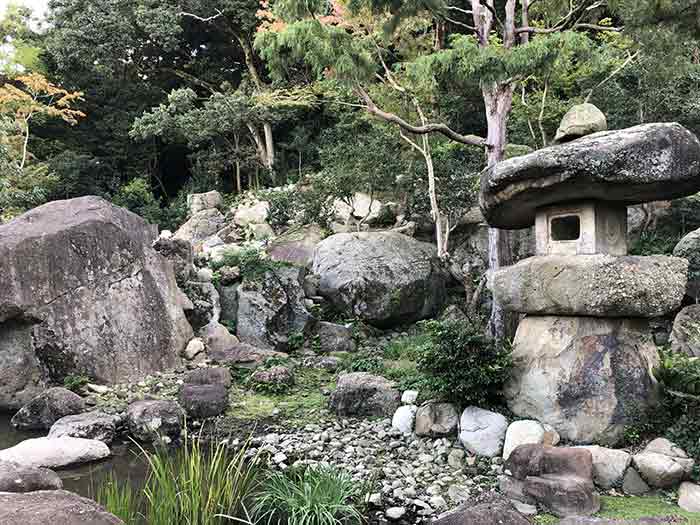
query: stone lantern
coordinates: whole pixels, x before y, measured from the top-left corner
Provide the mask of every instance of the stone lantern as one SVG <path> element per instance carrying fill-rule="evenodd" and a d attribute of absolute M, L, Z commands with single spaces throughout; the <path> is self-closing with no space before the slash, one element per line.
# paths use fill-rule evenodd
<path fill-rule="evenodd" d="M 600 132 L 499 163 L 482 174 L 481 208 L 488 223 L 495 228 L 518 229 L 535 225 L 537 244 L 536 256 L 494 272 L 489 281 L 494 297 L 507 311 L 524 314 L 513 343 L 514 372 L 505 392 L 509 407 L 516 415 L 552 425 L 565 440 L 581 443 L 617 443 L 627 424 L 640 418 L 657 400 L 658 386 L 652 372 L 660 359 L 649 328 L 648 319 L 667 315 L 680 307 L 687 283 L 687 259 L 662 256 L 638 257 L 628 255 L 626 206 L 651 201 L 672 199 L 700 192 L 700 140 L 678 123 L 644 125 L 618 131 Z"/>

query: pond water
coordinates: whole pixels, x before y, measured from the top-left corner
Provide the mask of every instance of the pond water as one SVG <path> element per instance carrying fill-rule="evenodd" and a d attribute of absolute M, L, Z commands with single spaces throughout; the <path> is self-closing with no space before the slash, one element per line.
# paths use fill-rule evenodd
<path fill-rule="evenodd" d="M 117 480 L 128 480 L 137 487 L 143 486 L 148 472 L 145 460 L 137 447 L 129 441 L 117 439 L 110 446 L 112 456 L 106 460 L 57 471 L 63 482 L 65 489 L 79 494 L 83 496 L 93 498 L 97 487 L 112 474 Z M 11 447 L 26 439 L 45 436 L 45 432 L 38 432 L 16 431 L 11 424 L 11 414 L 0 413 L 0 450 Z"/>

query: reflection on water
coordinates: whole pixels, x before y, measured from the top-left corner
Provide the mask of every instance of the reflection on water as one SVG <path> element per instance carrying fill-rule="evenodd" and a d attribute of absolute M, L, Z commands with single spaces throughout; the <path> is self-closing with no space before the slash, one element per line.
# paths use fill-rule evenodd
<path fill-rule="evenodd" d="M 106 460 L 57 471 L 63 481 L 65 489 L 87 497 L 93 497 L 97 488 L 103 480 L 111 475 L 120 481 L 129 480 L 135 487 L 143 487 L 147 473 L 147 465 L 139 449 L 131 442 L 117 439 L 110 446 L 112 456 Z M 41 437 L 47 433 L 17 431 L 10 425 L 11 415 L 0 413 L 0 450 L 11 447 L 26 439 Z"/>

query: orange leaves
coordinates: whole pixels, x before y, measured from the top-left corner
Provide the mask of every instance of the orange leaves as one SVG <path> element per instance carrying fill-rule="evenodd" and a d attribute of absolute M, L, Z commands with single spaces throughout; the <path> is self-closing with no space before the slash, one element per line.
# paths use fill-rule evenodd
<path fill-rule="evenodd" d="M 77 124 L 78 120 L 86 116 L 82 111 L 74 109 L 74 105 L 83 100 L 83 92 L 70 92 L 49 82 L 43 75 L 34 73 L 16 77 L 14 84 L 6 84 L 0 88 L 0 114 L 12 115 L 16 121 L 26 123 L 35 115 L 42 114 L 51 118 L 58 118 L 71 125 Z"/>

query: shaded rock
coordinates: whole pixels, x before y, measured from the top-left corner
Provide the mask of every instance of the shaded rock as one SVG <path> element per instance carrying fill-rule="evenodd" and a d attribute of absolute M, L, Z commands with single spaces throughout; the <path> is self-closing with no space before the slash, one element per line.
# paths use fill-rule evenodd
<path fill-rule="evenodd" d="M 527 444 L 544 444 L 546 435 L 545 429 L 538 421 L 528 420 L 516 421 L 510 424 L 506 432 L 503 450 L 503 458 L 507 460 L 511 452 L 520 445 Z"/>
<path fill-rule="evenodd" d="M 350 224 L 358 221 L 363 220 L 365 224 L 373 224 L 382 214 L 383 203 L 377 199 L 363 192 L 356 192 L 351 199 L 352 206 L 339 199 L 335 200 L 333 204 L 336 218 L 339 221 L 345 224 Z"/>
<path fill-rule="evenodd" d="M 303 270 L 297 267 L 284 267 L 268 271 L 258 280 L 246 280 L 238 289 L 237 334 L 241 341 L 265 349 L 284 351 L 288 349 L 288 336 L 293 333 L 303 332 L 312 318 L 304 304 L 304 292 L 301 284 L 303 277 Z"/>
<path fill-rule="evenodd" d="M 624 130 L 596 133 L 568 143 L 540 149 L 530 154 L 506 160 L 482 172 L 480 205 L 488 223 L 494 227 L 508 229 L 526 228 L 534 223 L 536 209 L 547 205 L 574 200 L 587 199 L 623 203 L 628 205 L 659 200 L 668 200 L 696 193 L 700 190 L 700 141 L 684 127 L 676 123 L 644 124 Z"/>
<path fill-rule="evenodd" d="M 251 376 L 251 381 L 254 383 L 268 385 L 273 389 L 277 388 L 282 389 L 293 386 L 295 382 L 294 375 L 291 369 L 283 366 L 273 366 L 268 369 L 260 369 L 254 372 Z"/>
<path fill-rule="evenodd" d="M 9 525 L 124 525 L 124 523 L 95 502 L 64 490 L 57 490 L 53 491 L 40 491 L 23 494 L 0 493 L 0 524 Z"/>
<path fill-rule="evenodd" d="M 67 436 L 72 437 L 98 440 L 108 444 L 112 443 L 117 431 L 117 427 L 122 421 L 121 417 L 104 413 L 100 411 L 92 411 L 81 414 L 65 416 L 54 423 L 50 430 L 48 438 Z"/>
<path fill-rule="evenodd" d="M 44 468 L 23 466 L 16 463 L 5 461 L 0 461 L 0 493 L 5 492 L 11 492 L 20 493 L 37 491 L 42 490 L 51 490 L 62 489 L 63 485 L 59 476 L 51 470 Z"/>
<path fill-rule="evenodd" d="M 336 372 L 340 368 L 342 361 L 340 358 L 329 356 L 323 357 L 318 361 L 317 367 L 332 373 Z"/>
<path fill-rule="evenodd" d="M 203 419 L 217 416 L 223 413 L 228 406 L 228 393 L 226 387 L 222 384 L 184 384 L 180 389 L 178 399 L 180 404 L 190 418 Z"/>
<path fill-rule="evenodd" d="M 573 106 L 564 116 L 555 135 L 555 142 L 562 143 L 577 139 L 587 135 L 607 130 L 607 120 L 603 112 L 594 105 L 589 103 L 584 103 Z"/>
<path fill-rule="evenodd" d="M 215 209 L 223 207 L 224 202 L 222 195 L 217 190 L 204 193 L 192 194 L 187 195 L 187 204 L 190 214 L 192 215 L 204 210 Z"/>
<path fill-rule="evenodd" d="M 189 281 L 183 285 L 183 290 L 194 306 L 186 312 L 187 318 L 194 330 L 198 332 L 209 323 L 219 321 L 221 309 L 219 295 L 214 285 L 210 282 L 201 282 Z"/>
<path fill-rule="evenodd" d="M 416 414 L 415 429 L 415 433 L 419 436 L 430 436 L 434 437 L 451 436 L 456 433 L 459 422 L 459 415 L 454 405 L 447 403 L 439 403 L 429 402 L 419 407 Z"/>
<path fill-rule="evenodd" d="M 181 297 L 171 265 L 151 247 L 157 231 L 141 218 L 98 197 L 83 197 L 64 201 L 55 201 L 36 208 L 0 226 L 0 409 L 17 409 L 41 392 L 49 384 L 61 384 L 68 375 L 86 375 L 96 382 L 107 384 L 141 378 L 146 374 L 178 365 L 180 352 L 192 336 L 191 328 L 182 313 Z"/>
<path fill-rule="evenodd" d="M 357 348 L 354 340 L 351 326 L 347 325 L 343 325 L 322 321 L 316 324 L 315 332 L 318 339 L 319 351 L 323 353 L 340 352 L 354 352 Z"/>
<path fill-rule="evenodd" d="M 206 209 L 193 214 L 175 233 L 173 238 L 185 240 L 189 242 L 195 247 L 195 252 L 200 249 L 203 242 L 208 238 L 216 234 L 224 225 L 224 216 L 216 209 Z"/>
<path fill-rule="evenodd" d="M 274 231 L 270 225 L 266 223 L 262 223 L 258 224 L 249 224 L 247 227 L 247 231 L 251 237 L 255 240 L 261 241 L 273 238 L 275 236 Z"/>
<path fill-rule="evenodd" d="M 238 343 L 231 347 L 214 351 L 208 352 L 208 356 L 213 362 L 224 365 L 234 365 L 246 368 L 254 368 L 264 363 L 268 358 L 277 357 L 287 357 L 287 355 L 282 353 L 264 349 L 261 349 L 245 343 Z"/>
<path fill-rule="evenodd" d="M 417 409 L 418 407 L 414 405 L 402 405 L 395 412 L 392 419 L 392 427 L 404 434 L 409 434 L 413 432 Z"/>
<path fill-rule="evenodd" d="M 503 415 L 475 407 L 467 407 L 462 413 L 460 421 L 460 429 L 459 438 L 463 446 L 469 451 L 479 456 L 492 457 L 500 455 L 503 449 L 503 444 L 508 425 L 507 419 Z"/>
<path fill-rule="evenodd" d="M 516 510 L 510 502 L 500 500 L 492 503 L 484 503 L 476 505 L 465 505 L 454 511 L 433 521 L 433 525 L 492 525 L 496 524 L 503 525 L 530 525 L 529 521 Z"/>
<path fill-rule="evenodd" d="M 396 390 L 392 382 L 380 376 L 375 376 L 365 372 L 357 372 L 341 375 L 338 380 L 336 390 L 332 392 L 329 402 L 329 407 L 332 411 L 341 416 L 378 416 L 391 417 L 400 405 L 400 392 Z"/>
<path fill-rule="evenodd" d="M 505 469 L 511 472 L 514 478 L 524 482 L 523 493 L 542 506 L 560 517 L 595 514 L 600 508 L 599 496 L 594 492 L 592 457 L 590 451 L 578 448 L 560 448 L 550 447 L 539 444 L 525 444 L 513 450 L 505 464 Z"/>
<path fill-rule="evenodd" d="M 268 216 L 270 207 L 268 202 L 264 201 L 255 201 L 255 202 L 238 206 L 234 214 L 234 223 L 239 226 L 245 227 L 251 224 L 257 224 L 266 223 Z"/>
<path fill-rule="evenodd" d="M 179 438 L 184 418 L 184 412 L 177 402 L 161 400 L 136 401 L 128 406 L 126 414 L 129 431 L 135 439 L 145 442 L 153 442 L 165 437 L 173 440 Z"/>
<path fill-rule="evenodd" d="M 320 226 L 314 224 L 291 229 L 276 238 L 267 248 L 267 252 L 272 260 L 288 262 L 295 265 L 304 267 L 308 266 L 312 263 L 314 251 L 318 243 L 322 241 L 324 237 L 324 233 Z"/>
<path fill-rule="evenodd" d="M 185 384 L 199 385 L 216 384 L 222 385 L 226 388 L 228 388 L 232 385 L 231 373 L 228 368 L 220 367 L 210 367 L 206 368 L 198 368 L 187 373 L 184 379 Z"/>
<path fill-rule="evenodd" d="M 222 352 L 238 344 L 239 340 L 235 335 L 231 334 L 227 327 L 216 321 L 212 321 L 200 330 L 199 334 L 206 346 L 208 355 L 212 355 L 212 353 Z"/>
<path fill-rule="evenodd" d="M 183 353 L 183 357 L 189 360 L 192 360 L 196 357 L 204 352 L 206 348 L 204 341 L 198 337 L 192 339 L 187 345 Z"/>
<path fill-rule="evenodd" d="M 106 444 L 101 441 L 89 439 L 76 438 L 64 436 L 55 438 L 45 437 L 30 439 L 21 442 L 13 447 L 0 451 L 0 461 L 10 461 L 24 466 L 33 467 L 60 468 L 94 461 L 106 458 L 110 455 L 110 451 Z"/>
<path fill-rule="evenodd" d="M 314 255 L 313 272 L 320 276 L 319 293 L 344 314 L 351 317 L 358 317 L 376 326 L 388 326 L 399 322 L 404 323 L 428 317 L 436 313 L 444 302 L 446 275 L 436 255 L 435 246 L 393 232 L 374 232 L 370 233 L 350 233 L 333 235 L 318 244 Z"/>
<path fill-rule="evenodd" d="M 192 244 L 188 240 L 170 237 L 170 238 L 159 237 L 153 245 L 154 249 L 172 264 L 176 279 L 179 284 L 187 281 L 192 277 L 194 270 L 194 260 Z"/>
<path fill-rule="evenodd" d="M 642 317 L 649 318 L 663 316 L 679 308 L 685 294 L 687 278 L 687 265 L 684 259 L 662 256 L 636 257 L 631 256 L 615 257 L 607 255 L 578 255 L 574 256 L 550 255 L 529 258 L 513 265 L 494 272 L 490 283 L 495 299 L 508 311 L 540 315 L 573 315 L 603 317 Z"/>
<path fill-rule="evenodd" d="M 236 283 L 231 285 L 221 286 L 218 288 L 220 299 L 220 304 L 221 308 L 220 319 L 222 321 L 231 321 L 236 322 L 238 315 L 238 288 L 240 284 Z"/>
<path fill-rule="evenodd" d="M 22 430 L 48 430 L 58 420 L 65 416 L 79 413 L 85 410 L 85 402 L 80 396 L 69 390 L 59 387 L 55 387 L 47 390 L 33 399 L 16 413 L 11 420 L 13 427 Z"/>
<path fill-rule="evenodd" d="M 657 402 L 658 384 L 650 371 L 659 363 L 658 352 L 649 335 L 648 323 L 644 320 L 573 317 L 525 317 L 519 326 L 513 344 L 513 373 L 504 390 L 509 408 L 519 417 L 535 419 L 550 425 L 566 440 L 583 444 L 595 442 L 613 445 L 622 437 L 626 425 L 636 422 L 646 410 Z"/>
<path fill-rule="evenodd" d="M 678 494 L 679 494 L 678 504 L 684 511 L 695 513 L 700 513 L 700 485 L 688 482 L 684 482 L 680 486 Z"/>
<path fill-rule="evenodd" d="M 675 318 L 670 338 L 671 347 L 674 352 L 680 352 L 693 357 L 700 357 L 700 305 L 696 304 L 683 308 Z"/>
<path fill-rule="evenodd" d="M 687 289 L 687 295 L 696 301 L 700 296 L 700 228 L 687 234 L 678 242 L 673 251 L 674 256 L 687 259 L 689 263 L 689 279 Z"/>
<path fill-rule="evenodd" d="M 593 460 L 593 477 L 596 485 L 602 488 L 607 489 L 620 486 L 631 463 L 632 457 L 629 453 L 623 450 L 617 450 L 594 445 L 596 446 L 589 446 L 575 447 L 587 450 L 591 453 Z"/>
<path fill-rule="evenodd" d="M 622 489 L 625 494 L 636 496 L 641 496 L 651 491 L 651 489 L 634 468 L 629 467 L 624 475 Z"/>

